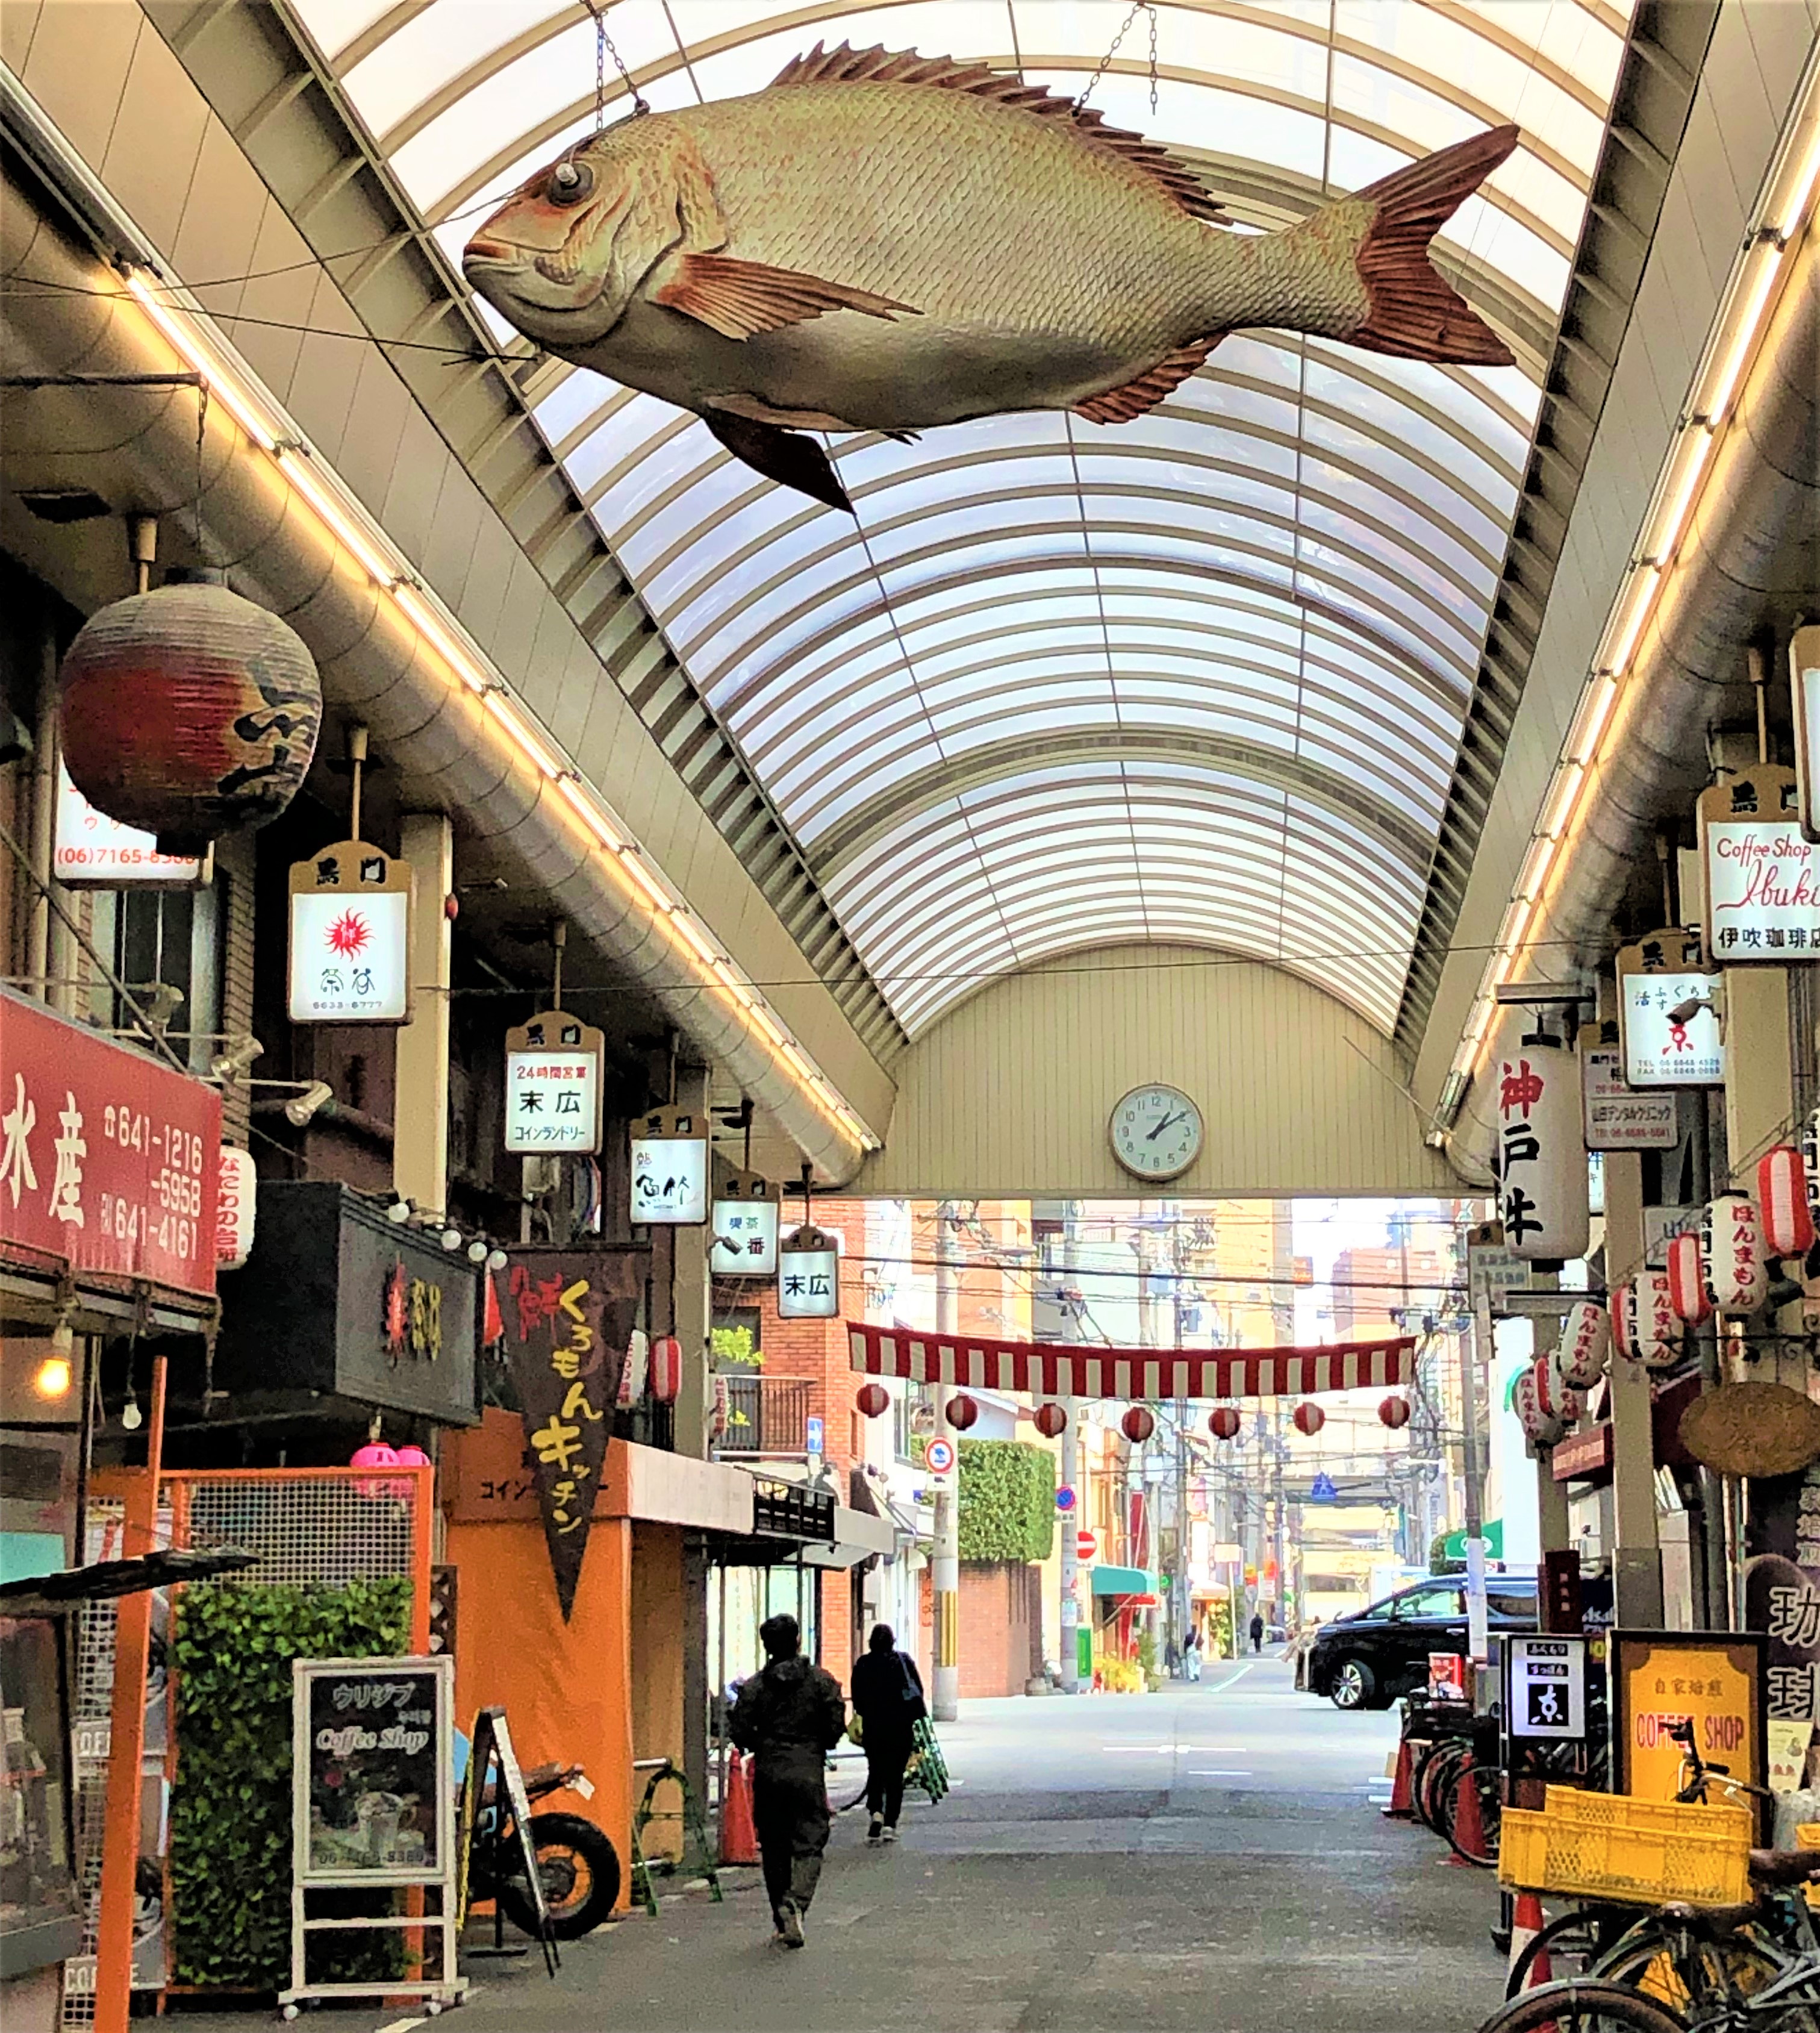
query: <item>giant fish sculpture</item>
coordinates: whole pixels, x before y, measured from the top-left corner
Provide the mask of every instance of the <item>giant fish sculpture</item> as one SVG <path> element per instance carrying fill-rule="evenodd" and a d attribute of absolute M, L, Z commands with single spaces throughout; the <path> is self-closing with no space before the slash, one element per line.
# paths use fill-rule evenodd
<path fill-rule="evenodd" d="M 762 474 L 839 509 L 851 505 L 814 431 L 906 433 L 996 413 L 1060 409 L 1104 424 L 1130 421 L 1168 395 L 1233 329 L 1279 326 L 1416 360 L 1508 365 L 1510 354 L 1427 259 L 1436 231 L 1517 144 L 1516 127 L 1494 128 L 1422 159 L 1274 234 L 1220 230 L 1220 210 L 1189 169 L 1163 149 L 1017 78 L 941 58 L 817 46 L 755 95 L 628 119 L 575 145 L 526 182 L 472 238 L 463 256 L 467 279 L 516 328 L 550 353 L 696 412 L 727 450 Z"/>

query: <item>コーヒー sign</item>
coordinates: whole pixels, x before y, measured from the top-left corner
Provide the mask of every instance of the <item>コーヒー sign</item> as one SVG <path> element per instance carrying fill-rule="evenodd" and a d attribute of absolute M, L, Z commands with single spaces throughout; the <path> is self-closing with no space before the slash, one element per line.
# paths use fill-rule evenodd
<path fill-rule="evenodd" d="M 1703 1763 L 1724 1765 L 1729 1777 L 1761 1786 L 1766 1783 L 1765 1640 L 1760 1634 L 1730 1632 L 1616 1632 L 1613 1634 L 1611 1649 L 1616 1791 L 1635 1797 L 1672 1802 L 1683 1784 L 1684 1749 L 1671 1732 L 1685 1720 L 1693 1724 L 1695 1745 Z M 1716 1787 L 1710 1796 L 1714 1804 L 1724 1803 L 1728 1796 Z"/>

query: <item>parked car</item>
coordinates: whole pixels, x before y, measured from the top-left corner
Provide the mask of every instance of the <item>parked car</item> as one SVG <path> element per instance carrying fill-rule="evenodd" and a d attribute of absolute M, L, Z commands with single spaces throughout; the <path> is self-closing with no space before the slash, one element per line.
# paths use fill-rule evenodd
<path fill-rule="evenodd" d="M 1386 1707 L 1397 1697 L 1426 1685 L 1430 1653 L 1465 1654 L 1468 1645 L 1463 1577 L 1444 1577 L 1416 1584 L 1354 1612 L 1337 1616 L 1321 1627 L 1314 1638 L 1307 1663 L 1306 1687 L 1344 1710 Z M 1533 1631 L 1538 1627 L 1538 1585 L 1534 1576 L 1489 1575 L 1486 1586 L 1489 1631 Z"/>

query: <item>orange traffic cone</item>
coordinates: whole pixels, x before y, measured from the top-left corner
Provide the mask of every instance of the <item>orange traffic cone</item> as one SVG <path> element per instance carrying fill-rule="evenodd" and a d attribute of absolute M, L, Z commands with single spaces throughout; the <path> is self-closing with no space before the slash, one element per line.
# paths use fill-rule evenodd
<path fill-rule="evenodd" d="M 1463 1763 L 1459 1782 L 1454 1831 L 1457 1848 L 1448 1859 L 1448 1863 L 1467 1867 L 1476 1867 L 1471 1860 L 1486 1856 L 1486 1844 L 1476 1780 L 1478 1770 L 1470 1752 Z"/>
<path fill-rule="evenodd" d="M 1395 1769 L 1392 1794 L 1389 1804 L 1380 1810 L 1385 1818 L 1411 1820 L 1415 1818 L 1411 1792 L 1412 1758 L 1409 1740 L 1407 1737 L 1400 1740 Z"/>
<path fill-rule="evenodd" d="M 736 1752 L 730 1760 L 727 1773 L 727 1788 L 720 1816 L 720 1863 L 726 1866 L 753 1865 L 760 1861 L 752 1805 L 751 1783 L 749 1762 Z"/>
<path fill-rule="evenodd" d="M 1512 1971 L 1529 1943 L 1541 1932 L 1545 1923 L 1538 1894 L 1532 1891 L 1517 1891 L 1515 1895 L 1512 1923 L 1508 1969 Z M 1522 1986 L 1526 1990 L 1552 1981 L 1552 1964 L 1545 1948 L 1533 1960 Z"/>

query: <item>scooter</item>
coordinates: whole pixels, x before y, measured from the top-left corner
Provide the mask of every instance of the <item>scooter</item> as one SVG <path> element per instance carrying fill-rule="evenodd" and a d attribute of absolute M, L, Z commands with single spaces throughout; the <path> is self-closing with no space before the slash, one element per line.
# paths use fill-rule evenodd
<path fill-rule="evenodd" d="M 620 1862 L 611 1840 L 595 1824 L 577 1814 L 555 1812 L 533 1815 L 528 1826 L 553 1934 L 560 1940 L 579 1938 L 606 1920 L 618 1901 L 622 1875 Z M 469 1895 L 474 1902 L 493 1898 L 516 1927 L 535 1938 L 539 1930 L 509 1802 L 499 1803 L 496 1787 L 489 1784 L 482 1795 L 477 1822 L 478 1840 L 473 1845 Z M 522 1775 L 528 1802 L 579 1784 L 590 1792 L 581 1766 L 551 1763 L 531 1769 Z"/>

